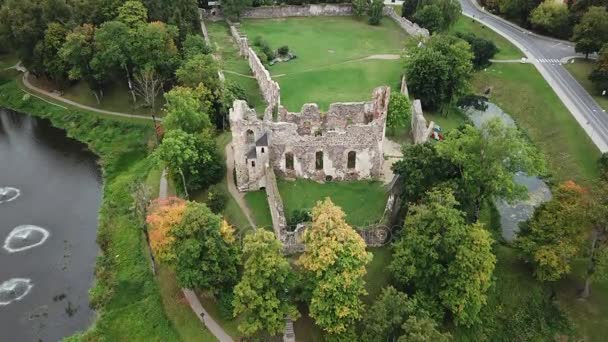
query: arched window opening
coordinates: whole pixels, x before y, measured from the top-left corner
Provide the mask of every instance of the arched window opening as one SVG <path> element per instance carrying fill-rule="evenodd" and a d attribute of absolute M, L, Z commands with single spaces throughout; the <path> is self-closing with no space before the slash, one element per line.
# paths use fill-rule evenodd
<path fill-rule="evenodd" d="M 315 155 L 315 166 L 316 170 L 322 170 L 323 168 L 323 152 L 321 151 L 317 151 Z"/>
<path fill-rule="evenodd" d="M 265 153 L 265 150 L 263 146 L 261 149 L 261 153 Z"/>
<path fill-rule="evenodd" d="M 246 143 L 251 144 L 255 142 L 255 136 L 254 132 L 250 129 L 246 131 Z"/>
<path fill-rule="evenodd" d="M 256 166 L 255 161 L 252 161 L 251 164 L 252 167 L 255 167 Z"/>
<path fill-rule="evenodd" d="M 289 170 L 294 170 L 294 157 L 293 153 L 289 152 L 288 151 L 285 155 L 285 161 L 286 169 Z"/>
<path fill-rule="evenodd" d="M 350 151 L 349 153 L 348 151 L 347 166 L 350 169 L 354 169 L 356 166 L 356 152 L 354 151 Z"/>

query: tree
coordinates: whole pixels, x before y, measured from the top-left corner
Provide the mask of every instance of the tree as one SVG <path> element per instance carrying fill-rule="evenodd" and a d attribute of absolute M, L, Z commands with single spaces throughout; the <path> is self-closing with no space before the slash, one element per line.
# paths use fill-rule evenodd
<path fill-rule="evenodd" d="M 155 112 L 155 105 L 157 96 L 159 95 L 163 88 L 164 80 L 160 78 L 160 77 L 154 69 L 150 68 L 147 68 L 136 73 L 134 78 L 135 82 L 134 92 L 143 99 L 145 105 L 151 109 L 152 114 L 156 113 Z"/>
<path fill-rule="evenodd" d="M 459 17 L 461 12 L 461 7 L 459 2 L 455 0 L 418 0 L 414 11 L 411 15 L 411 18 L 417 23 L 426 28 L 431 32 L 436 32 L 445 31 L 453 25 Z"/>
<path fill-rule="evenodd" d="M 487 291 L 490 286 L 496 259 L 492 252 L 492 237 L 480 224 L 466 225 L 464 218 L 464 213 L 457 209 L 458 203 L 448 188 L 432 189 L 420 204 L 410 206 L 401 238 L 394 244 L 393 257 L 389 269 L 399 285 L 414 289 L 415 297 L 428 302 L 422 306 L 433 306 L 435 302 L 453 315 L 456 324 L 470 325 L 478 320 L 477 316 L 482 307 L 486 303 Z"/>
<path fill-rule="evenodd" d="M 180 129 L 188 133 L 198 133 L 206 129 L 211 128 L 211 123 L 208 114 L 212 105 L 208 98 L 212 97 L 207 89 L 202 85 L 195 89 L 177 86 L 165 94 L 165 98 L 166 102 L 165 106 L 166 116 L 163 122 L 164 126 L 168 129 Z"/>
<path fill-rule="evenodd" d="M 221 232 L 222 221 L 220 216 L 212 213 L 203 203 L 193 202 L 188 202 L 180 223 L 170 230 L 170 234 L 174 240 L 172 244 L 172 251 L 176 256 L 175 267 L 177 279 L 180 286 L 192 289 L 211 291 L 216 295 L 224 290 L 232 288 L 237 280 L 237 267 L 239 263 L 238 249 L 234 242 L 225 241 Z"/>
<path fill-rule="evenodd" d="M 435 108 L 454 103 L 457 99 L 468 91 L 469 85 L 468 81 L 472 73 L 472 61 L 473 56 L 469 44 L 462 40 L 451 36 L 433 35 L 426 44 L 422 44 L 409 50 L 409 54 L 403 57 L 407 82 L 414 95 L 420 99 L 424 107 Z"/>
<path fill-rule="evenodd" d="M 401 16 L 406 18 L 411 19 L 419 5 L 421 1 L 422 0 L 404 0 L 403 4 L 402 5 L 402 11 Z"/>
<path fill-rule="evenodd" d="M 305 231 L 304 240 L 306 248 L 297 263 L 302 266 L 312 284 L 312 297 L 310 301 L 310 315 L 322 329 L 331 334 L 342 335 L 352 334 L 355 323 L 361 318 L 363 306 L 360 296 L 366 294 L 363 277 L 366 272 L 365 265 L 371 261 L 371 254 L 365 251 L 365 244 L 361 237 L 346 223 L 342 209 L 334 205 L 328 197 L 312 209 L 312 225 Z"/>
<path fill-rule="evenodd" d="M 233 19 L 240 20 L 240 16 L 242 12 L 246 7 L 250 7 L 252 4 L 252 0 L 224 0 L 222 3 L 222 8 L 224 15 L 228 17 L 229 19 Z"/>
<path fill-rule="evenodd" d="M 180 130 L 171 130 L 166 134 L 161 143 L 155 152 L 155 156 L 156 160 L 169 169 L 169 173 L 172 178 L 177 184 L 182 185 L 184 181 L 188 190 L 193 191 L 201 189 L 218 182 L 223 176 L 225 170 L 223 160 L 219 154 L 213 138 L 206 133 L 196 135 L 187 133 Z"/>
<path fill-rule="evenodd" d="M 580 22 L 575 26 L 572 40 L 576 43 L 575 50 L 577 52 L 584 53 L 587 59 L 589 54 L 599 51 L 604 43 L 608 40 L 608 13 L 605 7 L 591 6 L 583 16 Z"/>
<path fill-rule="evenodd" d="M 592 283 L 598 281 L 608 279 L 608 184 L 604 178 L 593 191 L 590 203 L 589 214 L 591 227 L 590 242 L 589 248 L 586 254 L 588 258 L 588 263 L 584 286 L 581 297 L 586 299 L 590 294 L 590 288 Z"/>
<path fill-rule="evenodd" d="M 142 0 L 148 9 L 149 19 L 152 21 L 161 21 L 179 28 L 180 38 L 184 39 L 188 34 L 195 33 L 196 29 L 200 29 L 198 14 L 198 5 L 196 0 L 174 0 L 170 1 L 158 0 Z"/>
<path fill-rule="evenodd" d="M 491 64 L 490 61 L 499 50 L 493 41 L 485 39 L 478 37 L 472 33 L 457 33 L 456 36 L 466 41 L 470 44 L 473 55 L 472 61 L 473 65 L 476 69 L 480 69 L 485 67 Z"/>
<path fill-rule="evenodd" d="M 371 25 L 379 25 L 382 18 L 384 3 L 382 0 L 372 0 L 368 8 L 368 23 Z"/>
<path fill-rule="evenodd" d="M 540 4 L 542 0 L 498 0 L 499 5 L 499 9 L 502 14 L 509 19 L 514 21 L 520 25 L 527 26 L 530 12 Z"/>
<path fill-rule="evenodd" d="M 536 278 L 542 281 L 556 281 L 569 272 L 573 258 L 578 254 L 587 231 L 584 212 L 585 191 L 581 187 L 570 181 L 560 185 L 553 195 L 553 199 L 543 204 L 535 210 L 534 214 L 521 228 L 517 238 L 517 246 L 521 251 L 525 260 L 533 265 Z"/>
<path fill-rule="evenodd" d="M 183 56 L 185 60 L 187 60 L 195 56 L 200 54 L 205 55 L 211 54 L 212 50 L 206 43 L 203 38 L 199 35 L 190 34 L 186 36 L 186 37 L 182 45 Z"/>
<path fill-rule="evenodd" d="M 436 146 L 438 154 L 448 159 L 459 168 L 462 178 L 463 191 L 466 191 L 468 197 L 474 199 L 473 218 L 477 221 L 481 204 L 490 199 L 501 198 L 508 200 L 515 200 L 525 195 L 526 188 L 515 183 L 513 176 L 517 172 L 525 172 L 530 175 L 538 174 L 544 170 L 543 160 L 534 148 L 520 133 L 516 128 L 506 126 L 497 117 L 485 123 L 480 130 L 470 125 L 466 125 L 460 129 L 451 131 L 446 134 L 446 140 Z"/>
<path fill-rule="evenodd" d="M 368 11 L 368 9 L 370 5 L 369 0 L 353 0 L 352 2 L 353 10 L 353 14 L 357 17 L 361 17 L 365 15 Z"/>
<path fill-rule="evenodd" d="M 282 333 L 285 327 L 285 317 L 294 319 L 298 317 L 297 309 L 288 296 L 294 284 L 292 270 L 289 263 L 283 256 L 282 245 L 270 231 L 258 230 L 245 237 L 243 251 L 245 257 L 243 275 L 240 281 L 234 288 L 234 316 L 243 315 L 238 328 L 244 336 L 250 336 L 263 331 L 267 332 L 272 336 Z"/>
<path fill-rule="evenodd" d="M 147 22 L 148 16 L 146 7 L 139 1 L 135 0 L 127 0 L 118 10 L 118 15 L 117 20 L 124 23 L 130 28 L 135 28 L 138 26 Z"/>
<path fill-rule="evenodd" d="M 589 77 L 596 89 L 600 94 L 604 91 L 608 91 L 608 43 L 606 43 L 600 51 L 599 56 L 597 63 L 597 67 L 593 70 Z"/>
<path fill-rule="evenodd" d="M 432 4 L 423 7 L 416 11 L 413 16 L 413 20 L 418 24 L 423 27 L 427 29 L 432 33 L 438 32 L 445 26 L 442 15 L 441 10 L 438 5 Z"/>
<path fill-rule="evenodd" d="M 100 73 L 93 70 L 90 63 L 95 53 L 94 46 L 94 36 L 95 28 L 89 24 L 76 27 L 73 31 L 67 34 L 65 42 L 58 54 L 68 66 L 68 75 L 71 80 L 85 80 L 94 94 L 99 105 L 102 92 Z"/>
<path fill-rule="evenodd" d="M 439 154 L 434 143 L 429 142 L 415 145 L 407 144 L 403 145 L 402 149 L 403 157 L 393 165 L 393 171 L 400 175 L 402 187 L 401 196 L 404 204 L 419 202 L 429 190 L 441 184 L 460 178 L 459 170 L 449 159 Z"/>
<path fill-rule="evenodd" d="M 47 28 L 44 35 L 44 40 L 40 42 L 43 46 L 42 58 L 45 72 L 49 78 L 55 81 L 64 81 L 67 77 L 67 66 L 63 59 L 59 55 L 59 51 L 65 42 L 68 31 L 62 24 L 56 23 L 50 23 Z"/>
<path fill-rule="evenodd" d="M 404 95 L 399 92 L 392 92 L 390 98 L 388 107 L 387 120 L 387 126 L 390 128 L 407 127 L 409 123 L 411 116 L 411 104 L 408 97 Z"/>
<path fill-rule="evenodd" d="M 142 70 L 148 68 L 152 68 L 164 79 L 168 79 L 172 78 L 179 64 L 180 60 L 179 52 L 175 43 L 175 39 L 178 35 L 177 28 L 165 24 L 161 22 L 154 22 L 140 25 L 135 29 L 133 42 L 131 45 L 131 56 L 134 66 L 138 70 Z"/>
<path fill-rule="evenodd" d="M 180 223 L 186 209 L 186 201 L 177 197 L 171 197 L 164 199 L 157 199 L 153 201 L 148 209 L 149 215 L 145 218 L 148 225 L 148 231 L 150 242 L 150 246 L 155 256 L 159 261 L 167 263 L 174 263 L 176 260 L 176 255 L 172 246 L 174 239 L 170 232 L 172 229 Z"/>
<path fill-rule="evenodd" d="M 195 88 L 201 83 L 215 95 L 216 97 L 220 95 L 221 87 L 221 82 L 218 75 L 219 67 L 217 63 L 211 55 L 204 55 L 198 54 L 187 60 L 176 72 L 177 78 L 181 85 L 188 87 Z"/>
<path fill-rule="evenodd" d="M 411 299 L 404 293 L 397 291 L 394 287 L 390 286 L 383 289 L 382 292 L 367 312 L 363 324 L 364 329 L 362 337 L 364 341 L 390 341 L 403 334 L 402 327 L 407 318 L 417 313 L 416 301 Z"/>
<path fill-rule="evenodd" d="M 550 0 L 545 0 L 531 12 L 529 19 L 533 27 L 544 33 L 556 36 L 562 38 L 570 38 L 572 26 L 570 25 L 569 12 L 566 4 Z"/>
<path fill-rule="evenodd" d="M 428 317 L 417 318 L 416 316 L 411 316 L 403 325 L 402 329 L 406 332 L 396 342 L 425 342 L 429 341 L 438 342 L 447 342 L 451 340 L 451 335 L 448 333 L 441 333 L 437 328 L 437 324 L 435 321 Z"/>

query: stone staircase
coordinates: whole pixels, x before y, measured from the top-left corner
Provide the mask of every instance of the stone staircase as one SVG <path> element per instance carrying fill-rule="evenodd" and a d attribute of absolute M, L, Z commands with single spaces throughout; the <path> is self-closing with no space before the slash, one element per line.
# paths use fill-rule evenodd
<path fill-rule="evenodd" d="M 285 321 L 285 329 L 283 337 L 283 341 L 286 342 L 295 342 L 295 334 L 293 322 L 290 318 L 286 318 Z"/>

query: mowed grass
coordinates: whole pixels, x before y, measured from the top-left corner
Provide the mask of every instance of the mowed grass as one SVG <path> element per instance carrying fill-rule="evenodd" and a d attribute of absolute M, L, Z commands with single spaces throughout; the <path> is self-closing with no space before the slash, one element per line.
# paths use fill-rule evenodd
<path fill-rule="evenodd" d="M 500 50 L 494 58 L 497 59 L 507 60 L 512 59 L 519 59 L 525 55 L 516 47 L 509 42 L 509 41 L 498 34 L 491 29 L 468 17 L 462 15 L 450 30 L 451 33 L 474 33 L 476 36 L 493 41 Z"/>
<path fill-rule="evenodd" d="M 596 62 L 589 60 L 576 59 L 574 63 L 568 63 L 564 65 L 565 67 L 579 83 L 591 95 L 604 110 L 608 110 L 608 95 L 602 96 L 600 91 L 599 93 L 592 83 L 588 78 L 591 73 L 596 67 Z"/>
<path fill-rule="evenodd" d="M 278 184 L 279 191 L 283 200 L 286 217 L 289 220 L 294 210 L 303 209 L 310 210 L 315 206 L 317 202 L 329 197 L 336 205 L 341 207 L 345 213 L 347 222 L 355 228 L 364 228 L 373 223 L 377 223 L 383 214 L 388 196 L 381 182 L 364 181 L 348 182 L 331 182 L 323 184 L 308 180 L 301 179 L 294 181 L 279 179 Z"/>
<path fill-rule="evenodd" d="M 248 192 L 245 194 L 245 198 L 247 205 L 251 211 L 257 228 L 261 228 L 268 229 L 273 232 L 272 220 L 265 190 L 261 190 L 259 191 Z"/>
<path fill-rule="evenodd" d="M 401 72 L 401 63 L 397 60 L 361 60 L 371 55 L 386 54 L 400 55 L 408 36 L 390 18 L 383 18 L 380 26 L 369 26 L 366 21 L 348 17 L 314 17 L 302 18 L 251 20 L 243 20 L 240 30 L 247 35 L 251 45 L 256 36 L 263 37 L 274 50 L 286 44 L 297 56 L 295 60 L 270 66 L 269 70 L 281 88 L 281 102 L 291 111 L 299 111 L 304 103 L 317 102 L 324 111 L 331 102 L 347 101 L 362 101 L 370 99 L 372 90 L 377 86 L 386 85 L 395 86 L 399 84 Z"/>
<path fill-rule="evenodd" d="M 242 87 L 245 91 L 249 106 L 256 109 L 258 115 L 263 115 L 266 104 L 261 94 L 256 80 L 250 76 L 252 76 L 247 60 L 239 54 L 238 48 L 230 34 L 228 25 L 224 21 L 219 22 L 205 22 L 212 47 L 221 58 L 220 63 L 227 81 L 234 82 Z"/>
<path fill-rule="evenodd" d="M 545 156 L 548 163 L 548 169 L 557 181 L 573 180 L 587 184 L 598 177 L 597 163 L 600 153 L 582 128 L 533 65 L 516 63 L 510 64 L 495 64 L 483 71 L 476 73 L 472 82 L 474 91 L 478 94 L 482 94 L 490 87 L 490 101 L 494 102 L 514 118 L 518 125 Z"/>

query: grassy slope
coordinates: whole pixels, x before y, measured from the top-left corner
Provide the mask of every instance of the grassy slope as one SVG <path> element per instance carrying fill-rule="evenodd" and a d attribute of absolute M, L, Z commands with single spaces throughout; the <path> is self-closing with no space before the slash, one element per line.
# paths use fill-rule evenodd
<path fill-rule="evenodd" d="M 377 182 L 362 181 L 354 182 L 333 182 L 322 184 L 312 181 L 302 179 L 294 181 L 290 181 L 279 179 L 278 185 L 284 204 L 287 220 L 295 209 L 311 209 L 315 206 L 316 202 L 322 200 L 327 197 L 331 198 L 333 202 L 344 210 L 347 222 L 356 227 L 363 227 L 376 222 L 380 219 L 386 205 L 387 195 L 381 183 Z"/>
<path fill-rule="evenodd" d="M 172 292 L 170 282 L 160 280 L 160 284 L 152 277 L 141 233 L 130 212 L 131 200 L 128 186 L 135 180 L 144 178 L 153 165 L 146 157 L 147 151 L 146 144 L 152 133 L 152 127 L 120 121 L 100 119 L 96 116 L 55 107 L 33 98 L 26 102 L 22 102 L 23 93 L 14 81 L 0 87 L 0 105 L 23 112 L 51 119 L 54 125 L 67 130 L 69 135 L 88 144 L 92 151 L 98 154 L 104 171 L 104 193 L 99 217 L 98 240 L 103 251 L 97 266 L 95 287 L 90 291 L 107 299 L 98 310 L 99 315 L 94 325 L 84 336 L 90 340 L 131 340 L 135 341 L 200 340 L 210 336 L 202 329 L 192 330 L 194 317 L 183 303 L 165 299 L 165 306 L 170 317 L 164 312 L 162 295 Z"/>
<path fill-rule="evenodd" d="M 377 60 L 355 61 L 368 56 L 376 54 L 400 54 L 407 35 L 388 18 L 383 18 L 380 26 L 370 26 L 364 21 L 357 20 L 351 17 L 317 17 L 313 18 L 296 18 L 269 20 L 245 20 L 242 24 L 241 30 L 247 34 L 251 42 L 257 36 L 264 37 L 274 50 L 283 45 L 288 45 L 291 51 L 297 55 L 297 59 L 284 63 L 279 63 L 268 68 L 273 76 L 287 74 L 276 78 L 282 88 L 281 101 L 290 111 L 299 111 L 304 103 L 317 102 L 323 109 L 327 109 L 329 103 L 340 101 L 361 101 L 369 99 L 374 88 L 384 84 L 397 87 L 400 79 L 400 62 L 396 60 Z"/>
<path fill-rule="evenodd" d="M 453 33 L 461 32 L 459 33 L 473 32 L 479 37 L 493 41 L 499 49 L 499 53 L 495 57 L 495 59 L 500 59 L 504 60 L 513 59 L 518 59 L 525 56 L 524 54 L 507 40 L 490 29 L 468 17 L 462 16 L 459 19 L 451 29 L 452 34 Z"/>
<path fill-rule="evenodd" d="M 608 96 L 602 96 L 598 93 L 593 84 L 588 78 L 592 71 L 595 69 L 596 63 L 592 61 L 578 59 L 573 63 L 569 63 L 564 66 L 574 77 L 594 98 L 598 103 L 604 110 L 608 110 Z"/>
<path fill-rule="evenodd" d="M 260 190 L 262 191 L 248 192 L 245 194 L 245 198 L 247 205 L 250 209 L 253 215 L 253 219 L 258 228 L 262 228 L 267 229 L 273 231 L 272 219 L 271 217 L 269 205 L 267 199 L 265 190 Z"/>
<path fill-rule="evenodd" d="M 206 22 L 206 24 L 212 45 L 220 55 L 222 60 L 222 69 L 244 75 L 251 75 L 251 71 L 248 64 L 247 60 L 240 56 L 239 57 L 238 48 L 232 39 L 226 22 Z M 255 108 L 259 115 L 263 113 L 266 106 L 261 94 L 256 79 L 234 74 L 229 72 L 224 72 L 225 76 L 227 80 L 237 83 L 246 91 L 249 106 Z"/>

